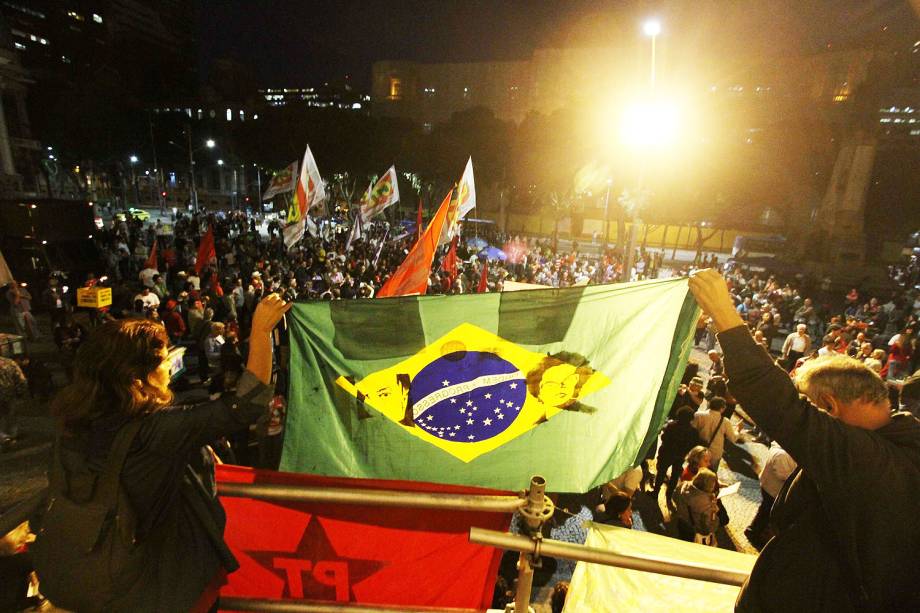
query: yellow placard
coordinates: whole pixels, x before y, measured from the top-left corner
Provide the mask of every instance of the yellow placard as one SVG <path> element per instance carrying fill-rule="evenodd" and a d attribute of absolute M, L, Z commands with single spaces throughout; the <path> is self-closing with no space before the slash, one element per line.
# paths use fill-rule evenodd
<path fill-rule="evenodd" d="M 112 289 L 103 287 L 93 287 L 91 288 L 81 288 L 77 289 L 77 307 L 101 308 L 112 304 Z"/>

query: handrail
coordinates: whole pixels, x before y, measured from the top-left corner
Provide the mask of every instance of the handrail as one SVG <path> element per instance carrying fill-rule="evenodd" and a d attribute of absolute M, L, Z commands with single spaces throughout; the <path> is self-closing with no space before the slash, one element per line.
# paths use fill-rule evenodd
<path fill-rule="evenodd" d="M 388 507 L 422 508 L 447 510 L 510 513 L 518 510 L 526 503 L 525 499 L 515 496 L 406 492 L 390 490 L 346 488 L 333 488 L 279 484 L 220 482 L 217 487 L 219 496 L 241 497 L 292 502 L 318 502 L 340 504 L 358 504 Z"/>
<path fill-rule="evenodd" d="M 434 612 L 453 613 L 480 613 L 480 609 L 430 607 L 383 606 L 379 605 L 359 605 L 351 603 L 342 603 L 296 600 L 284 600 L 249 598 L 244 597 L 222 596 L 219 601 L 220 610 L 243 611 L 261 613 L 430 613 Z"/>
<path fill-rule="evenodd" d="M 653 557 L 618 554 L 608 550 L 547 539 L 535 540 L 526 536 L 499 532 L 471 526 L 469 538 L 471 542 L 535 555 L 596 563 L 636 570 L 736 586 L 741 586 L 749 578 L 747 574 L 732 570 L 714 567 L 708 567 L 692 563 L 668 561 Z"/>

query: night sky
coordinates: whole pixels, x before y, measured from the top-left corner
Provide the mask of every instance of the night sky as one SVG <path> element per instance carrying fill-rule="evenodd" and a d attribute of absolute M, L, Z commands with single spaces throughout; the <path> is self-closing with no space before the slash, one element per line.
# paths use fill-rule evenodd
<path fill-rule="evenodd" d="M 839 47 L 880 36 L 889 35 L 917 26 L 907 0 L 676 0 L 657 2 L 637 0 L 287 0 L 203 0 L 201 20 L 201 77 L 206 80 L 212 60 L 226 57 L 249 65 L 261 86 L 315 85 L 347 74 L 359 88 L 367 89 L 372 62 L 383 59 L 405 59 L 434 62 L 526 59 L 536 47 L 610 44 L 614 41 L 634 41 L 638 36 L 643 16 L 660 15 L 664 26 L 661 40 L 669 38 L 672 45 L 683 43 L 699 48 L 702 42 L 713 53 L 759 56 L 824 49 L 828 43 Z"/>

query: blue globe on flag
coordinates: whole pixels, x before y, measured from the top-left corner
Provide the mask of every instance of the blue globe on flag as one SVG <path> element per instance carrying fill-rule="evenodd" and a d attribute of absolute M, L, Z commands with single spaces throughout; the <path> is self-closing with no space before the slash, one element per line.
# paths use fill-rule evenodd
<path fill-rule="evenodd" d="M 527 393 L 525 376 L 510 362 L 491 352 L 477 351 L 458 351 L 438 357 L 420 370 L 410 383 L 409 400 L 415 424 L 433 436 L 454 442 L 471 443 L 487 440 L 504 433 L 518 416 L 525 403 Z"/>

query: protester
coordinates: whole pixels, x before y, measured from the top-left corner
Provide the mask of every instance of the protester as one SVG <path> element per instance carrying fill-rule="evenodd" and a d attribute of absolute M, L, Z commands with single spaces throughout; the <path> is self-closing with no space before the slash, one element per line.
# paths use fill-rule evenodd
<path fill-rule="evenodd" d="M 24 286 L 13 280 L 7 292 L 6 297 L 10 304 L 11 314 L 18 334 L 24 336 L 30 340 L 38 340 L 41 336 L 38 329 L 37 323 L 31 311 L 31 304 L 32 296 Z"/>
<path fill-rule="evenodd" d="M 222 540 L 214 540 L 223 530 L 223 514 L 216 496 L 200 484 L 213 483 L 213 475 L 194 473 L 187 463 L 200 464 L 200 448 L 219 437 L 246 427 L 265 412 L 271 396 L 272 351 L 270 333 L 289 307 L 276 295 L 270 295 L 260 303 L 254 314 L 247 371 L 241 379 L 235 396 L 195 406 L 170 407 L 168 337 L 162 326 L 145 321 L 129 320 L 107 323 L 87 339 L 76 357 L 74 382 L 56 397 L 53 408 L 61 420 L 64 437 L 60 443 L 60 466 L 52 465 L 52 475 L 67 466 L 65 480 L 69 488 L 51 492 L 54 497 L 66 496 L 76 504 L 84 504 L 93 497 L 93 485 L 106 465 L 106 456 L 111 446 L 124 443 L 124 437 L 135 438 L 122 468 L 120 482 L 136 516 L 134 539 L 149 559 L 129 583 L 122 584 L 109 602 L 98 603 L 100 609 L 165 611 L 208 610 L 225 578 L 237 565 Z M 44 594 L 64 608 L 81 597 L 70 590 L 54 594 L 54 585 L 67 585 L 66 574 L 74 570 L 55 566 L 41 568 L 37 558 Z M 67 517 L 49 513 L 35 546 L 40 553 L 43 537 L 65 530 Z M 64 542 L 44 543 L 57 556 L 69 555 Z"/>
<path fill-rule="evenodd" d="M 714 396 L 707 403 L 707 408 L 701 408 L 694 415 L 691 423 L 698 435 L 698 440 L 710 450 L 710 467 L 713 472 L 717 472 L 724 450 L 725 438 L 734 443 L 739 440 L 739 433 L 733 428 L 729 419 L 725 418 L 724 414 L 726 403 L 724 398 Z"/>
<path fill-rule="evenodd" d="M 774 440 L 770 447 L 768 455 L 759 477 L 762 500 L 757 512 L 751 523 L 744 532 L 749 541 L 757 548 L 761 549 L 768 539 L 770 512 L 776 499 L 786 480 L 796 468 L 796 463 L 782 447 Z"/>
<path fill-rule="evenodd" d="M 751 417 L 796 460 L 800 468 L 786 482 L 771 513 L 778 534 L 760 556 L 737 601 L 737 611 L 779 610 L 794 602 L 797 609 L 812 611 L 886 610 L 920 610 L 920 588 L 915 561 L 920 535 L 915 492 L 920 490 L 920 421 L 908 413 L 891 414 L 886 385 L 875 373 L 850 357 L 836 356 L 810 361 L 801 368 L 795 385 L 754 342 L 736 310 L 725 280 L 714 270 L 705 270 L 692 275 L 689 286 L 698 303 L 715 321 L 733 393 Z"/>
<path fill-rule="evenodd" d="M 0 357 L 0 451 L 8 451 L 18 434 L 18 426 L 15 416 L 16 406 L 26 395 L 28 391 L 28 383 L 26 378 L 17 362 L 8 358 Z"/>
<path fill-rule="evenodd" d="M 684 481 L 679 485 L 676 495 L 676 512 L 678 537 L 683 540 L 693 542 L 697 540 L 710 544 L 715 532 L 719 527 L 716 492 L 718 488 L 718 481 L 714 472 L 706 468 L 700 468 L 691 481 Z"/>
<path fill-rule="evenodd" d="M 658 449 L 656 468 L 657 472 L 653 491 L 656 499 L 670 469 L 670 475 L 667 479 L 666 498 L 669 503 L 673 502 L 673 495 L 682 471 L 683 463 L 685 458 L 692 448 L 698 444 L 699 436 L 692 423 L 694 413 L 691 408 L 685 406 L 677 410 L 675 418 L 668 421 L 661 433 L 661 443 Z"/>

